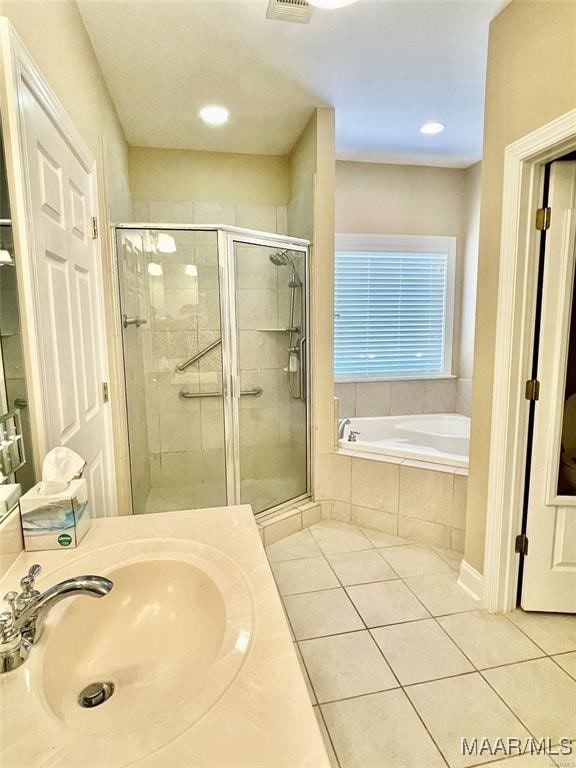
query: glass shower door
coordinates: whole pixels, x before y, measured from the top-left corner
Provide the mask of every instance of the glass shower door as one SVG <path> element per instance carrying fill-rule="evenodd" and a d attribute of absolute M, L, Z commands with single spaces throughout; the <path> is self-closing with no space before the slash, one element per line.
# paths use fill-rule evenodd
<path fill-rule="evenodd" d="M 235 241 L 233 249 L 235 293 L 235 311 L 237 327 L 237 358 L 240 393 L 238 407 L 239 433 L 238 437 L 240 501 L 251 505 L 256 513 L 307 493 L 307 472 L 306 341 L 306 283 L 305 250 L 291 250 L 250 242 L 243 242 Z"/>
<path fill-rule="evenodd" d="M 119 275 L 133 507 L 134 513 L 157 512 L 224 505 L 227 499 L 224 435 L 218 239 L 216 231 L 141 229 L 117 229 Z"/>

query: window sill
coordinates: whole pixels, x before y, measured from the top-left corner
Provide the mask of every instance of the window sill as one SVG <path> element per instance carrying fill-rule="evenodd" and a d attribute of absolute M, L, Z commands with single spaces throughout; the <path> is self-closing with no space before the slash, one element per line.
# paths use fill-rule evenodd
<path fill-rule="evenodd" d="M 435 375 L 415 376 L 405 376 L 401 377 L 395 376 L 391 377 L 387 376 L 357 377 L 358 376 L 343 377 L 334 377 L 334 384 L 355 383 L 386 382 L 396 382 L 436 380 L 456 379 L 460 377 L 454 374 L 433 374 Z"/>

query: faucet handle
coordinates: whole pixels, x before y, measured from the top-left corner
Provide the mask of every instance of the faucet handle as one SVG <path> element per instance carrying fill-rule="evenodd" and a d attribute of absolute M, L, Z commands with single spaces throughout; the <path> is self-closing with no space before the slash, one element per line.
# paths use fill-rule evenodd
<path fill-rule="evenodd" d="M 18 598 L 18 593 L 15 591 L 10 591 L 4 595 L 4 600 L 9 604 L 11 611 L 13 617 L 16 618 L 18 613 L 16 606 L 16 602 Z"/>
<path fill-rule="evenodd" d="M 24 593 L 30 594 L 34 589 L 35 580 L 40 573 L 42 569 L 39 564 L 33 564 L 30 568 L 28 574 L 21 579 L 20 585 Z"/>

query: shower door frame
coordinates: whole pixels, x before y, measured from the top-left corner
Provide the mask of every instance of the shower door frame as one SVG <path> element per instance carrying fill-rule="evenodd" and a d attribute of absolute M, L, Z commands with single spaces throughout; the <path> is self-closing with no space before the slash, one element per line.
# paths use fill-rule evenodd
<path fill-rule="evenodd" d="M 115 250 L 117 255 L 117 230 L 191 231 L 215 232 L 217 237 L 222 362 L 222 391 L 224 422 L 224 439 L 227 505 L 241 504 L 240 450 L 240 372 L 238 350 L 239 345 L 236 306 L 235 243 L 272 248 L 281 248 L 304 254 L 304 301 L 305 397 L 304 401 L 306 412 L 306 491 L 301 494 L 255 514 L 256 519 L 270 515 L 275 510 L 307 499 L 311 493 L 311 447 L 310 338 L 310 242 L 304 239 L 233 226 L 202 224 L 124 222 L 113 225 Z"/>

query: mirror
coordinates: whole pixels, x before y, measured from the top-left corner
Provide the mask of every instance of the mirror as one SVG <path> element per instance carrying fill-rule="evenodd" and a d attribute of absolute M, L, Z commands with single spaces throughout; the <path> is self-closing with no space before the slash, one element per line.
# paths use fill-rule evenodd
<path fill-rule="evenodd" d="M 0 134 L 0 473 L 0 482 L 19 482 L 24 494 L 35 482 L 32 464 L 26 457 L 31 457 L 31 437 L 19 310 L 15 261 L 4 149 Z"/>

